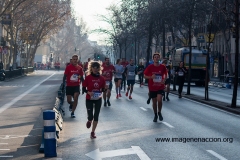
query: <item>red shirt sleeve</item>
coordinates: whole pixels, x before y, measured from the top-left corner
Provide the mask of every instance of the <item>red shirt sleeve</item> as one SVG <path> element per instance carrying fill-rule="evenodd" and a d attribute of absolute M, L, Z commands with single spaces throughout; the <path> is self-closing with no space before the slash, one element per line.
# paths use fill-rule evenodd
<path fill-rule="evenodd" d="M 144 75 L 148 76 L 152 76 L 150 72 L 151 66 L 150 64 L 144 71 Z"/>

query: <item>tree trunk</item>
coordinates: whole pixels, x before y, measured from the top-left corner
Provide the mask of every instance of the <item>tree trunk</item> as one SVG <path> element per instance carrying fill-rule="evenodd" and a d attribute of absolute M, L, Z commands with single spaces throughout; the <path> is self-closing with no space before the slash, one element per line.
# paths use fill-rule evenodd
<path fill-rule="evenodd" d="M 238 67 L 239 51 L 239 0 L 235 0 L 235 8 L 236 6 L 235 13 L 236 11 L 235 16 L 236 33 L 235 46 L 236 46 L 235 57 L 235 72 L 234 83 L 233 94 L 231 107 L 234 108 L 236 108 L 237 91 L 238 87 Z"/>
<path fill-rule="evenodd" d="M 149 31 L 148 35 L 149 33 L 148 38 L 148 42 L 147 51 L 147 55 L 146 64 L 147 62 L 146 66 L 148 66 L 150 58 L 150 54 L 152 41 L 152 35 L 153 37 L 152 32 L 153 24 L 152 20 L 149 25 Z"/>

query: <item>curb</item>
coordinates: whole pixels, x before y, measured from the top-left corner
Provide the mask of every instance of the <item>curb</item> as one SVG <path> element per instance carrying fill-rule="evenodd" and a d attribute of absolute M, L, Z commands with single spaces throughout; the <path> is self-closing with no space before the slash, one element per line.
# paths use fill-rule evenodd
<path fill-rule="evenodd" d="M 221 109 L 235 114 L 240 115 L 240 106 L 237 106 L 237 108 L 233 108 L 229 107 L 231 105 L 229 104 L 224 102 L 220 102 L 215 100 L 205 100 L 204 97 L 200 97 L 192 94 L 188 95 L 184 95 L 187 93 L 183 92 L 184 93 L 182 97 L 198 102 L 200 102 L 200 103 L 209 105 L 213 107 Z M 171 94 L 178 95 L 177 91 L 170 90 L 170 92 Z"/>

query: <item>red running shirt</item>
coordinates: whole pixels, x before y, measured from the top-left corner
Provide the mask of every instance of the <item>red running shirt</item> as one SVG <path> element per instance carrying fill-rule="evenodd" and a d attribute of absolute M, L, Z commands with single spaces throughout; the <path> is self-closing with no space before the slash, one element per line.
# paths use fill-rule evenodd
<path fill-rule="evenodd" d="M 79 65 L 75 66 L 71 64 L 67 66 L 64 73 L 67 77 L 67 86 L 79 86 L 80 84 L 80 80 L 79 76 L 83 76 L 83 72 L 82 67 L 78 66 Z"/>
<path fill-rule="evenodd" d="M 102 89 L 106 88 L 105 87 L 105 81 L 103 76 L 95 77 L 91 75 L 90 75 L 86 76 L 86 77 L 82 85 L 84 87 L 86 87 L 89 92 L 102 93 Z M 89 94 L 86 94 L 86 99 L 90 100 L 91 98 Z"/>
<path fill-rule="evenodd" d="M 149 91 L 153 91 L 164 90 L 165 86 L 166 85 L 161 83 L 161 82 L 167 75 L 167 70 L 165 66 L 161 64 L 158 66 L 154 66 L 154 64 L 149 65 L 146 69 L 145 68 L 144 75 L 148 76 L 152 76 L 154 73 L 156 76 L 156 78 L 154 79 L 149 79 L 148 82 Z"/>
<path fill-rule="evenodd" d="M 103 65 L 102 75 L 106 81 L 112 81 L 113 73 L 114 70 L 115 72 L 115 67 L 113 65 L 109 65 L 103 64 Z"/>

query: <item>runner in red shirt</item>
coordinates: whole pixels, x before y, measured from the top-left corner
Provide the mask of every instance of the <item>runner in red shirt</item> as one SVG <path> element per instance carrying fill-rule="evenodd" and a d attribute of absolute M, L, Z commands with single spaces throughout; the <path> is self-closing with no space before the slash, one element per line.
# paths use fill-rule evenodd
<path fill-rule="evenodd" d="M 103 93 L 104 104 L 105 108 L 107 105 L 110 106 L 111 106 L 109 99 L 110 101 L 110 99 L 112 87 L 112 82 L 113 72 L 115 71 L 115 67 L 114 66 L 110 64 L 110 62 L 109 58 L 105 58 L 105 62 L 103 64 L 102 76 L 103 76 L 106 82 L 106 85 L 108 89 L 107 88 L 106 92 Z M 107 96 L 107 101 L 106 99 Z"/>
<path fill-rule="evenodd" d="M 74 118 L 75 118 L 74 112 L 76 109 L 78 103 L 78 99 L 80 92 L 79 85 L 80 87 L 80 80 L 82 76 L 83 78 L 83 71 L 81 67 L 77 65 L 78 57 L 77 55 L 73 55 L 72 58 L 72 64 L 68 65 L 65 70 L 63 80 L 63 84 L 65 84 L 65 78 L 67 83 L 66 86 L 66 90 L 67 102 L 70 104 L 69 109 L 71 112 L 71 117 Z M 74 100 L 72 103 L 72 96 Z"/>
<path fill-rule="evenodd" d="M 159 120 L 162 121 L 163 119 L 161 112 L 162 106 L 162 97 L 164 93 L 165 83 L 165 81 L 167 77 L 167 70 L 165 66 L 161 64 L 159 64 L 160 54 L 156 53 L 153 56 L 154 64 L 149 65 L 145 70 L 144 73 L 144 78 L 149 79 L 148 81 L 148 85 L 150 93 L 149 94 L 152 99 L 154 114 L 155 112 L 155 118 L 154 116 L 153 122 L 157 122 L 157 119 L 159 115 Z"/>
<path fill-rule="evenodd" d="M 100 75 L 101 73 L 101 65 L 100 63 L 96 61 L 91 61 L 93 62 L 89 62 L 90 64 L 87 75 L 84 82 L 83 83 L 83 91 L 88 94 L 86 94 L 86 107 L 88 115 L 88 120 L 85 127 L 90 128 L 93 120 L 92 131 L 90 135 L 90 138 L 94 139 L 95 137 L 96 139 L 95 132 L 98 123 L 98 119 L 102 103 L 102 92 L 105 92 L 105 81 L 104 77 Z M 94 112 L 93 110 L 94 108 Z"/>

